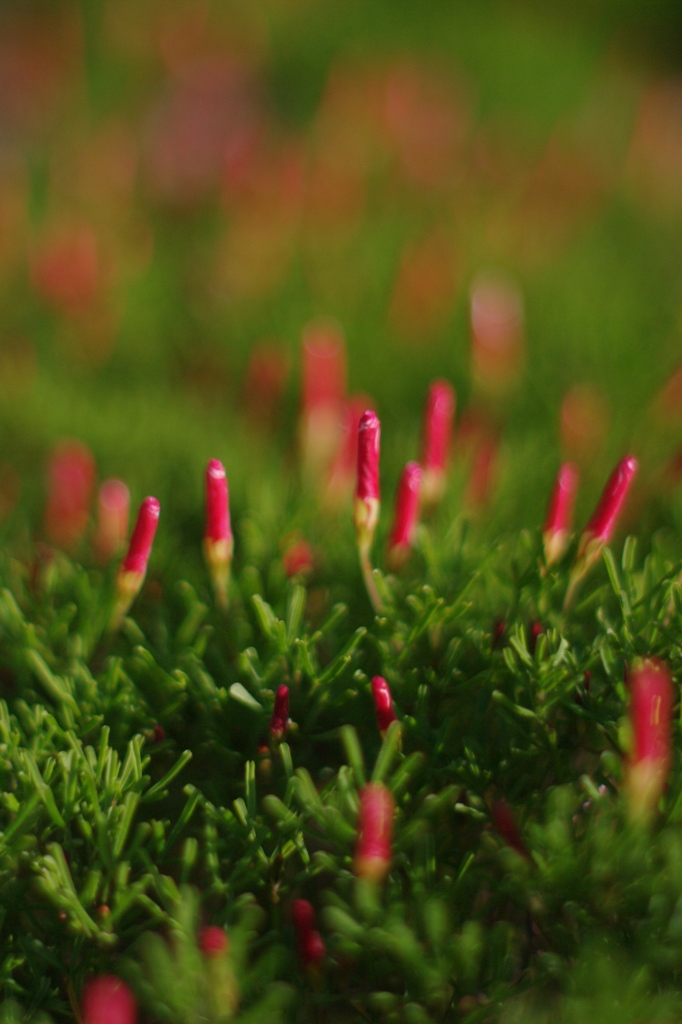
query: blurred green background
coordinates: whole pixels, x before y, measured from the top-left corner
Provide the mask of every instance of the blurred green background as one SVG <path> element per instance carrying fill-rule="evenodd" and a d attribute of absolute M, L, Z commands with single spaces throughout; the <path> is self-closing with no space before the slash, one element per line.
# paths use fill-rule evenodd
<path fill-rule="evenodd" d="M 682 356 L 682 79 L 679 74 L 682 9 L 678 3 L 567 2 L 553 7 L 529 2 L 427 3 L 278 0 L 256 3 L 120 0 L 44 3 L 5 0 L 0 7 L 0 503 L 6 534 L 40 534 L 48 455 L 59 437 L 79 438 L 93 449 L 100 475 L 128 480 L 135 503 L 147 492 L 157 493 L 182 539 L 200 516 L 203 465 L 210 456 L 225 461 L 237 515 L 263 501 L 268 487 L 286 524 L 290 481 L 295 481 L 302 331 L 315 317 L 335 317 L 347 340 L 349 390 L 372 395 L 383 424 L 383 477 L 392 492 L 401 464 L 418 454 L 419 421 L 428 384 L 436 375 L 450 379 L 457 389 L 460 425 L 456 448 L 465 449 L 472 424 L 484 422 L 497 439 L 496 479 L 486 521 L 513 526 L 538 524 L 561 455 L 578 460 L 586 476 L 580 504 L 588 511 L 613 461 L 631 447 L 643 459 L 642 496 L 675 478 L 667 466 L 682 441 L 682 387 L 668 386 Z M 472 284 L 483 271 L 510 283 L 524 304 L 524 325 L 515 371 L 502 387 L 489 387 L 472 376 L 470 301 Z M 677 521 L 674 499 L 652 515 Z"/>

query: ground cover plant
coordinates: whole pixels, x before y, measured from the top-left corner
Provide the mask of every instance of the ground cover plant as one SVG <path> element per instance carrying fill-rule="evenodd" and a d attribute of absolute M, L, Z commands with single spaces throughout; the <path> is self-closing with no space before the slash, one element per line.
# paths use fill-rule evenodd
<path fill-rule="evenodd" d="M 561 18 L 527 5 L 482 3 L 469 10 L 277 2 L 253 4 L 85 2 L 5 5 L 0 11 L 0 436 L 0 979 L 4 1019 L 98 1024 L 277 1021 L 670 1021 L 679 1016 L 682 939 L 682 778 L 679 729 L 682 544 L 680 540 L 680 84 L 646 47 L 677 14 L 571 10 Z"/>

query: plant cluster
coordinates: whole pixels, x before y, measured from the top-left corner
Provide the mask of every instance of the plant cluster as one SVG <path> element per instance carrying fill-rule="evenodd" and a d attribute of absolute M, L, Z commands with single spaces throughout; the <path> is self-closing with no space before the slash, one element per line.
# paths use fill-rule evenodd
<path fill-rule="evenodd" d="M 673 1021 L 682 1011 L 682 770 L 679 738 L 682 607 L 680 521 L 679 215 L 682 168 L 678 84 L 635 65 L 608 16 L 573 33 L 518 4 L 434 5 L 429 18 L 391 0 L 365 5 L 276 0 L 255 4 L 141 0 L 71 0 L 45 5 L 7 0 L 0 8 L 0 792 L 0 1018 L 8 1022 L 103 1024 L 416 1024 Z"/>

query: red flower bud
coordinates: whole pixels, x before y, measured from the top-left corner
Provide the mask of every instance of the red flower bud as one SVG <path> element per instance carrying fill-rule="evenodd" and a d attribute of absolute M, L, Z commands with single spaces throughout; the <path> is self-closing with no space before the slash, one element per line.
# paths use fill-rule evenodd
<path fill-rule="evenodd" d="M 616 522 L 635 474 L 638 468 L 637 460 L 632 456 L 628 456 L 619 463 L 606 484 L 594 513 L 587 525 L 581 538 L 581 545 L 585 543 L 584 538 L 588 534 L 603 544 L 607 544 L 611 538 L 615 528 Z"/>
<path fill-rule="evenodd" d="M 200 929 L 198 936 L 198 942 L 200 950 L 209 958 L 217 957 L 225 953 L 229 947 L 229 940 L 227 935 L 223 929 L 217 926 L 207 926 Z"/>
<path fill-rule="evenodd" d="M 208 464 L 206 472 L 206 523 L 205 536 L 214 541 L 232 540 L 232 536 L 229 512 L 228 485 L 224 468 L 219 460 L 211 459 Z"/>
<path fill-rule="evenodd" d="M 313 570 L 315 563 L 313 551 L 310 544 L 304 539 L 300 538 L 289 544 L 285 549 L 282 556 L 282 560 L 286 574 L 290 577 L 307 575 Z"/>
<path fill-rule="evenodd" d="M 206 473 L 206 523 L 204 539 L 204 554 L 212 580 L 216 599 L 223 608 L 227 608 L 227 589 L 234 545 L 230 522 L 228 488 L 224 467 L 220 461 L 213 459 L 208 462 Z"/>
<path fill-rule="evenodd" d="M 529 642 L 528 646 L 531 654 L 534 654 L 539 637 L 546 632 L 546 628 L 543 623 L 536 620 L 530 624 L 529 635 Z"/>
<path fill-rule="evenodd" d="M 404 468 L 398 487 L 393 525 L 391 530 L 388 548 L 388 560 L 391 570 L 398 571 L 405 562 L 413 545 L 415 532 L 418 524 L 420 504 L 420 494 L 422 479 L 422 468 L 417 462 L 410 462 Z"/>
<path fill-rule="evenodd" d="M 359 828 L 359 835 L 355 853 L 354 866 L 355 874 L 372 882 L 379 883 L 384 881 L 390 869 L 392 857 L 392 839 L 394 808 L 393 796 L 383 783 L 369 783 L 360 791 Z"/>
<path fill-rule="evenodd" d="M 102 266 L 96 237 L 91 227 L 86 224 L 70 226 L 60 234 L 46 241 L 32 259 L 31 274 L 33 286 L 54 308 L 68 316 L 78 316 L 91 307 L 96 298 L 102 283 Z"/>
<path fill-rule="evenodd" d="M 445 484 L 445 473 L 451 440 L 456 401 L 455 391 L 451 384 L 444 380 L 436 380 L 430 386 L 424 413 L 421 462 L 424 474 L 422 486 L 424 505 L 433 505 L 441 498 Z"/>
<path fill-rule="evenodd" d="M 118 628 L 123 617 L 140 590 L 143 584 L 160 513 L 160 505 L 156 497 L 146 497 L 142 503 L 126 555 L 119 570 L 116 585 L 116 600 L 110 623 L 110 630 Z"/>
<path fill-rule="evenodd" d="M 99 559 L 103 562 L 109 561 L 116 556 L 125 544 L 128 529 L 130 494 L 125 482 L 115 479 L 105 480 L 98 490 L 98 519 L 94 545 Z"/>
<path fill-rule="evenodd" d="M 307 413 L 318 407 L 331 406 L 337 408 L 344 402 L 346 383 L 346 357 L 344 336 L 340 326 L 332 320 L 321 320 L 309 324 L 303 332 L 303 408 Z"/>
<path fill-rule="evenodd" d="M 355 476 L 358 457 L 358 445 L 359 425 L 363 412 L 372 405 L 371 399 L 364 395 L 358 395 L 349 397 L 343 416 L 341 434 L 336 456 L 331 469 L 326 495 L 331 504 L 335 504 L 351 493 Z"/>
<path fill-rule="evenodd" d="M 380 423 L 376 415 L 372 410 L 368 410 L 361 416 L 358 428 L 358 451 L 356 497 L 364 501 L 371 500 L 379 500 L 379 458 L 380 436 Z"/>
<path fill-rule="evenodd" d="M 328 466 L 337 448 L 341 427 L 342 411 L 346 387 L 346 356 L 344 339 L 340 327 L 332 321 L 320 321 L 308 326 L 303 335 L 303 377 L 301 423 L 301 442 L 304 467 L 307 472 L 317 476 Z"/>
<path fill-rule="evenodd" d="M 579 482 L 579 474 L 577 468 L 571 463 L 564 463 L 559 470 L 551 496 L 543 531 L 543 538 L 545 561 L 548 566 L 557 561 L 563 556 L 567 546 L 572 525 L 573 510 Z"/>
<path fill-rule="evenodd" d="M 652 816 L 667 785 L 672 759 L 671 723 L 674 698 L 674 689 L 670 671 L 666 664 L 655 659 L 646 659 L 635 663 L 630 676 L 630 719 L 633 737 L 633 748 L 626 768 L 625 781 L 630 810 L 635 819 L 644 820 Z"/>
<path fill-rule="evenodd" d="M 500 835 L 509 846 L 526 859 L 530 859 L 530 854 L 521 836 L 511 807 L 503 800 L 497 800 L 491 808 L 491 815 L 494 826 Z"/>
<path fill-rule="evenodd" d="M 81 1008 L 83 1024 L 137 1024 L 137 1006 L 134 996 L 126 984 L 115 976 L 104 975 L 95 978 L 86 983 L 83 991 Z"/>
<path fill-rule="evenodd" d="M 306 900 L 298 899 L 293 902 L 292 909 L 292 914 L 299 954 L 305 966 L 314 966 L 320 964 L 324 957 L 326 950 L 320 934 L 314 927 L 314 911 L 312 905 Z"/>
<path fill-rule="evenodd" d="M 492 396 L 496 396 L 507 393 L 515 384 L 522 368 L 524 343 L 524 319 L 523 300 L 519 289 L 508 281 L 482 275 L 471 286 L 472 373 L 477 386 Z"/>
<path fill-rule="evenodd" d="M 637 460 L 632 456 L 628 456 L 619 463 L 607 482 L 594 513 L 584 529 L 579 541 L 578 548 L 567 595 L 567 603 L 577 582 L 582 578 L 599 556 L 603 548 L 611 539 L 620 513 L 638 466 Z"/>
<path fill-rule="evenodd" d="M 372 680 L 371 685 L 378 729 L 383 738 L 391 723 L 397 719 L 393 706 L 392 698 L 389 686 L 386 680 L 380 676 L 375 676 Z"/>
<path fill-rule="evenodd" d="M 375 413 L 369 409 L 361 417 L 358 429 L 358 450 L 354 518 L 359 547 L 369 552 L 378 520 L 379 508 L 379 467 L 380 423 Z"/>
<path fill-rule="evenodd" d="M 275 696 L 275 701 L 270 724 L 270 734 L 274 740 L 280 741 L 286 733 L 289 725 L 289 689 L 284 683 L 278 687 Z"/>
<path fill-rule="evenodd" d="M 122 571 L 145 577 L 148 563 L 160 513 L 160 504 L 156 498 L 149 496 L 142 502 L 126 556 L 122 564 Z"/>
<path fill-rule="evenodd" d="M 638 466 L 637 460 L 632 456 L 628 456 L 619 463 L 606 484 L 594 513 L 582 533 L 578 545 L 575 561 L 571 570 L 568 587 L 564 603 L 565 610 L 571 605 L 576 588 L 580 582 L 600 555 L 604 547 L 612 537 L 617 521 Z"/>
<path fill-rule="evenodd" d="M 48 468 L 48 497 L 45 515 L 45 532 L 49 541 L 67 550 L 73 550 L 82 538 L 86 530 L 90 514 L 90 506 L 95 477 L 95 461 L 89 449 L 79 441 L 64 441 L 57 446 L 52 455 Z"/>
<path fill-rule="evenodd" d="M 382 600 L 373 577 L 370 559 L 370 552 L 378 520 L 380 503 L 379 494 L 379 459 L 380 423 L 375 413 L 369 409 L 361 417 L 358 430 L 358 447 L 357 474 L 354 507 L 354 522 L 359 556 L 366 587 L 375 611 L 380 611 L 382 607 Z"/>

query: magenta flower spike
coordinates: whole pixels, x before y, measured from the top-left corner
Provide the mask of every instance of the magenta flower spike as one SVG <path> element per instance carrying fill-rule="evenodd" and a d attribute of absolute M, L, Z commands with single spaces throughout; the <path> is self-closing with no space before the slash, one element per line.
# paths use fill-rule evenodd
<path fill-rule="evenodd" d="M 288 730 L 289 722 L 289 689 L 284 683 L 278 687 L 275 696 L 275 701 L 270 724 L 270 735 L 275 742 L 280 742 Z"/>
<path fill-rule="evenodd" d="M 128 551 L 119 569 L 116 584 L 116 597 L 109 628 L 111 632 L 117 629 L 143 584 L 160 513 L 160 505 L 156 497 L 147 497 L 141 504 L 137 519 L 130 541 Z"/>
<path fill-rule="evenodd" d="M 436 380 L 430 386 L 424 413 L 421 462 L 423 470 L 422 495 L 423 504 L 429 508 L 434 506 L 442 497 L 445 488 L 447 464 L 451 441 L 456 404 L 456 396 L 453 386 L 446 380 Z"/>
<path fill-rule="evenodd" d="M 87 982 L 84 988 L 81 1003 L 81 1012 L 82 1024 L 137 1024 L 137 1004 L 131 991 L 123 981 L 113 975 L 101 975 Z"/>
<path fill-rule="evenodd" d="M 551 496 L 543 530 L 543 539 L 545 563 L 548 567 L 562 558 L 568 545 L 572 528 L 573 512 L 579 481 L 579 472 L 573 463 L 564 463 L 559 469 Z"/>
<path fill-rule="evenodd" d="M 120 553 L 126 542 L 128 528 L 130 501 L 129 489 L 123 481 L 115 479 L 108 479 L 99 487 L 97 502 L 98 514 L 94 545 L 99 560 L 103 563 L 109 562 Z"/>
<path fill-rule="evenodd" d="M 635 663 L 629 677 L 630 695 L 629 714 L 633 740 L 632 750 L 626 766 L 625 777 L 625 786 L 630 814 L 635 821 L 646 822 L 651 819 L 666 788 L 672 763 L 672 716 L 675 693 L 670 671 L 667 665 L 654 658 L 641 660 Z"/>
<path fill-rule="evenodd" d="M 599 557 L 603 549 L 612 538 L 618 518 L 638 467 L 637 460 L 632 456 L 628 456 L 619 462 L 606 484 L 594 513 L 581 534 L 575 561 L 571 571 L 565 603 L 565 607 L 570 605 L 576 586 Z"/>
<path fill-rule="evenodd" d="M 377 782 L 366 785 L 360 792 L 359 824 L 359 832 L 354 861 L 354 871 L 357 877 L 366 879 L 374 883 L 380 883 L 384 881 L 390 869 L 392 858 L 392 840 L 394 811 L 395 807 L 392 794 L 383 783 Z"/>
<path fill-rule="evenodd" d="M 405 466 L 399 482 L 393 523 L 389 539 L 387 559 L 391 571 L 399 571 L 405 563 L 412 548 L 419 518 L 421 491 L 424 477 L 421 466 L 415 462 L 409 462 Z"/>
<path fill-rule="evenodd" d="M 374 676 L 371 683 L 372 695 L 375 709 L 377 724 L 380 733 L 383 739 L 392 722 L 397 721 L 397 716 L 394 710 L 392 698 L 389 686 L 386 680 L 380 676 Z"/>
<path fill-rule="evenodd" d="M 292 915 L 299 955 L 306 968 L 318 968 L 327 953 L 320 933 L 315 928 L 314 911 L 312 905 L 306 900 L 298 899 L 293 902 L 292 909 Z"/>
<path fill-rule="evenodd" d="M 370 552 L 378 521 L 380 504 L 379 477 L 380 422 L 374 411 L 368 409 L 360 419 L 358 430 L 358 449 L 356 487 L 354 505 L 354 522 L 356 533 L 356 538 L 363 574 L 370 599 L 376 612 L 382 609 L 382 602 L 374 581 L 370 559 Z"/>
<path fill-rule="evenodd" d="M 210 573 L 217 603 L 225 610 L 228 605 L 228 586 L 234 546 L 230 520 L 228 485 L 224 467 L 219 460 L 211 459 L 206 470 L 206 522 L 203 546 L 205 559 Z"/>

